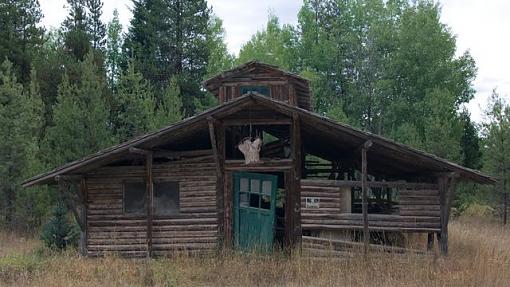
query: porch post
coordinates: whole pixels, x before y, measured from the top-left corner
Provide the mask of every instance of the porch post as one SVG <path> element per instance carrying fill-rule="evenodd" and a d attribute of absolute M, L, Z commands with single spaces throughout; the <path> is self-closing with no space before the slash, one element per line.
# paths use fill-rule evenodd
<path fill-rule="evenodd" d="M 146 176 L 147 210 L 147 253 L 148 257 L 152 257 L 152 229 L 153 211 L 154 213 L 153 204 L 153 175 L 152 171 L 153 159 L 153 155 L 152 151 L 148 151 L 146 154 L 145 166 L 146 172 Z"/>
<path fill-rule="evenodd" d="M 302 163 L 302 156 L 303 158 L 302 150 L 300 117 L 297 113 L 293 113 L 292 116 L 291 139 L 291 154 L 293 162 L 292 168 L 289 174 L 285 174 L 286 180 L 287 195 L 286 198 L 285 223 L 285 230 L 286 244 L 291 248 L 298 245 L 301 240 L 302 231 L 301 230 L 301 214 L 300 210 L 301 206 L 301 198 L 300 187 Z"/>
<path fill-rule="evenodd" d="M 364 144 L 361 151 L 362 155 L 362 203 L 363 225 L 364 252 L 365 256 L 368 253 L 370 234 L 369 234 L 368 215 L 368 186 L 367 157 L 367 153 L 368 149 L 372 146 L 372 141 L 368 139 Z"/>
<path fill-rule="evenodd" d="M 224 144 L 223 127 L 219 127 L 218 121 L 210 116 L 208 119 L 209 135 L 213 152 L 216 169 L 217 180 L 216 181 L 216 202 L 218 214 L 218 222 L 219 246 L 227 246 L 229 241 L 227 238 L 227 229 L 224 225 L 226 221 L 224 219 L 225 215 L 224 198 L 225 183 L 224 168 Z"/>
<path fill-rule="evenodd" d="M 458 175 L 457 173 L 452 173 L 440 177 L 438 180 L 439 191 L 440 195 L 440 220 L 441 224 L 440 233 L 437 234 L 439 245 L 441 255 L 444 256 L 448 255 L 448 227 L 451 205 L 453 200 L 453 196 L 456 185 L 456 182 Z"/>

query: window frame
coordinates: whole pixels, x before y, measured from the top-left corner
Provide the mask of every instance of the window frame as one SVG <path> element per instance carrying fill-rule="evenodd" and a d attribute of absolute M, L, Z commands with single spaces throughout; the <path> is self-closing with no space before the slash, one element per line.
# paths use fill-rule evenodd
<path fill-rule="evenodd" d="M 256 92 L 266 97 L 272 98 L 271 97 L 271 87 L 270 85 L 262 84 L 254 85 L 256 84 L 252 85 L 240 85 L 239 88 L 239 95 L 241 96 L 250 92 Z M 242 92 L 243 90 L 243 88 L 263 88 L 267 89 L 268 93 L 267 95 L 264 94 L 257 91 L 249 90 L 244 93 Z"/>
<path fill-rule="evenodd" d="M 153 202 L 153 217 L 164 217 L 180 215 L 181 211 L 180 180 L 160 179 L 154 179 L 152 183 L 153 185 L 153 194 L 152 198 Z M 143 179 L 130 179 L 122 181 L 122 216 L 147 216 L 148 211 L 147 188 L 147 182 Z M 177 212 L 170 214 L 157 214 L 156 206 L 155 202 L 156 196 L 155 197 L 156 189 L 156 185 L 161 183 L 175 183 L 177 187 Z M 126 194 L 127 190 L 126 186 L 129 184 L 143 184 L 144 186 L 143 195 L 145 200 L 144 205 L 143 212 L 128 212 L 126 208 Z"/>
<path fill-rule="evenodd" d="M 147 184 L 145 180 L 141 179 L 131 179 L 129 180 L 124 180 L 122 183 L 122 212 L 124 216 L 139 216 L 146 215 L 147 213 Z M 126 207 L 126 202 L 127 204 L 126 197 L 126 185 L 128 184 L 132 184 L 135 183 L 140 183 L 144 184 L 145 188 L 143 192 L 144 198 L 145 198 L 144 207 L 144 212 L 136 213 L 138 212 L 127 212 Z"/>
<path fill-rule="evenodd" d="M 166 179 L 156 179 L 154 180 L 153 181 L 153 215 L 156 217 L 164 217 L 177 216 L 181 214 L 181 204 L 180 206 L 181 200 L 180 181 L 178 180 Z M 155 193 L 156 195 L 156 185 L 163 183 L 175 183 L 177 187 L 177 210 L 175 213 L 167 214 L 158 214 L 157 211 L 155 202 L 156 198 Z"/>

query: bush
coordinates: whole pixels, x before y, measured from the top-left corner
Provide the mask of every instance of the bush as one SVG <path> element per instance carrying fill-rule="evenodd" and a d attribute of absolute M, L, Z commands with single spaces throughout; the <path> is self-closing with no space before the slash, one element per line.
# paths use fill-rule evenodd
<path fill-rule="evenodd" d="M 69 246 L 76 245 L 79 237 L 79 232 L 77 226 L 74 224 L 70 223 L 67 217 L 67 210 L 62 204 L 58 204 L 53 211 L 53 214 L 48 223 L 44 225 L 41 236 L 41 239 L 47 247 L 62 250 L 66 249 Z"/>

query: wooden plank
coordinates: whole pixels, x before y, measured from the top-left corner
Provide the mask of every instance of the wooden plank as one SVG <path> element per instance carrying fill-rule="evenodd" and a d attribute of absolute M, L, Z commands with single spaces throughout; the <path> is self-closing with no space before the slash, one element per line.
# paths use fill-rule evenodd
<path fill-rule="evenodd" d="M 153 197 L 154 199 L 153 192 L 153 176 L 152 172 L 153 158 L 152 151 L 146 154 L 146 177 L 147 199 L 147 203 L 148 201 L 147 208 L 147 252 L 148 258 L 152 256 L 152 228 L 153 212 L 154 206 Z"/>

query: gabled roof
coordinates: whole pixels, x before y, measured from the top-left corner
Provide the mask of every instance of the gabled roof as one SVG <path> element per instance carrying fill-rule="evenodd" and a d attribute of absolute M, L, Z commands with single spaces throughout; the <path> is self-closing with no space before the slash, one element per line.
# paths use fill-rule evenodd
<path fill-rule="evenodd" d="M 199 129 L 206 129 L 208 118 L 220 118 L 234 113 L 253 104 L 257 104 L 287 115 L 298 114 L 301 120 L 304 136 L 308 134 L 313 142 L 322 142 L 316 135 L 326 138 L 322 143 L 325 149 L 335 150 L 344 147 L 351 151 L 353 147 L 359 146 L 370 139 L 373 143 L 369 156 L 369 172 L 370 170 L 370 159 L 397 168 L 401 166 L 402 170 L 418 170 L 445 172 L 457 172 L 462 178 L 485 184 L 495 183 L 496 179 L 478 171 L 466 168 L 433 155 L 396 142 L 377 135 L 362 131 L 342 123 L 338 123 L 307 110 L 303 109 L 256 94 L 251 93 L 169 126 L 108 148 L 91 155 L 56 168 L 50 171 L 36 176 L 27 180 L 23 183 L 24 187 L 40 184 L 46 184 L 55 182 L 55 176 L 80 174 L 92 169 L 102 166 L 127 156 L 131 147 L 147 148 L 186 131 L 191 131 Z"/>
<path fill-rule="evenodd" d="M 272 65 L 265 63 L 259 61 L 253 60 L 229 70 L 227 70 L 220 74 L 215 76 L 208 79 L 203 82 L 204 86 L 209 90 L 213 90 L 217 88 L 217 82 L 223 81 L 229 78 L 239 74 L 246 73 L 258 68 L 263 69 L 270 70 L 292 78 L 298 81 L 308 83 L 309 81 L 305 78 L 302 77 L 297 74 L 282 70 L 278 66 Z"/>

